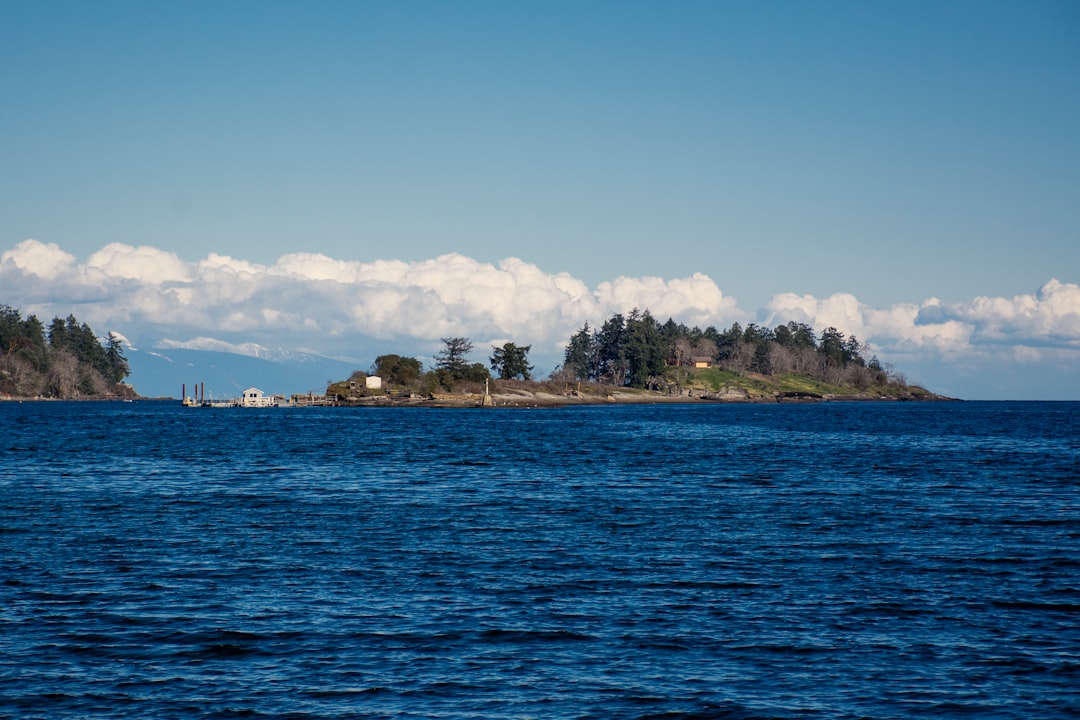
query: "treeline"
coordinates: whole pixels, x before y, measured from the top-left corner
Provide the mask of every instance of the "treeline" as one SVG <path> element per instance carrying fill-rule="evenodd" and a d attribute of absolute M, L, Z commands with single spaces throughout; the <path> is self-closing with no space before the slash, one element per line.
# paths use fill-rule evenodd
<path fill-rule="evenodd" d="M 489 358 L 490 369 L 480 362 L 471 362 L 468 357 L 475 347 L 472 341 L 465 337 L 442 338 L 443 348 L 435 357 L 434 367 L 429 371 L 425 371 L 419 359 L 390 353 L 377 357 L 371 368 L 370 375 L 381 377 L 388 386 L 400 390 L 429 394 L 438 392 L 477 391 L 493 378 L 492 370 L 499 379 L 508 380 L 514 379 L 531 380 L 533 368 L 527 360 L 531 346 L 521 346 L 509 342 L 500 347 L 492 346 L 492 354 Z M 329 384 L 327 394 L 344 399 L 362 393 L 363 380 L 370 374 L 356 370 L 347 381 Z"/>
<path fill-rule="evenodd" d="M 131 388 L 120 383 L 130 374 L 130 367 L 124 355 L 121 340 L 112 334 L 103 346 L 90 327 L 70 314 L 66 319 L 54 318 L 47 329 L 35 315 L 23 316 L 19 310 L 0 303 L 0 395 L 70 399 L 87 396 L 133 395 Z"/>
<path fill-rule="evenodd" d="M 848 337 L 834 327 L 827 328 L 818 336 L 809 325 L 792 321 L 771 329 L 752 323 L 744 327 L 736 323 L 726 330 L 690 328 L 671 319 L 661 324 L 648 312 L 635 309 L 627 315 L 615 314 L 595 330 L 586 324 L 571 337 L 564 354 L 564 362 L 552 377 L 660 390 L 670 381 L 674 369 L 699 365 L 713 366 L 740 374 L 751 373 L 770 375 L 797 374 L 832 384 L 862 389 L 889 384 L 905 384 L 904 378 L 889 372 L 874 355 L 868 360 L 863 357 L 863 347 L 854 335 Z"/>

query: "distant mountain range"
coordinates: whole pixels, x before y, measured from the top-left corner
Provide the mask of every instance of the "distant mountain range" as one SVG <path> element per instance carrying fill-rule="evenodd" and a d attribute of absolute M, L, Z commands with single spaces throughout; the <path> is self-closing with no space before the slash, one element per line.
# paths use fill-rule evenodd
<path fill-rule="evenodd" d="M 196 383 L 204 383 L 206 399 L 224 400 L 239 397 L 244 389 L 255 387 L 268 394 L 323 393 L 329 383 L 346 378 L 361 367 L 355 364 L 303 352 L 279 350 L 261 352 L 262 357 L 218 351 L 176 348 L 145 350 L 128 348 L 126 354 L 131 370 L 127 380 L 141 396 L 180 398 L 183 384 L 187 386 L 187 395 L 193 395 Z"/>

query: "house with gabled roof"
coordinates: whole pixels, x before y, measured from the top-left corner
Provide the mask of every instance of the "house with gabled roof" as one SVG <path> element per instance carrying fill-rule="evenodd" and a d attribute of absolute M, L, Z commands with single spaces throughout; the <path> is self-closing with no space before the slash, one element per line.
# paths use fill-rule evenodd
<path fill-rule="evenodd" d="M 278 405 L 278 397 L 265 395 L 260 389 L 252 387 L 244 390 L 240 400 L 240 407 L 272 407 Z"/>

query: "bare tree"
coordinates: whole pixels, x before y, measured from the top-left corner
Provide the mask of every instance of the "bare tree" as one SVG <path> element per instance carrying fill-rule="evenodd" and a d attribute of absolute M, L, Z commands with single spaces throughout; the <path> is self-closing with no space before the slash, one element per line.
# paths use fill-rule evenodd
<path fill-rule="evenodd" d="M 72 398 L 77 396 L 79 379 L 78 368 L 78 362 L 74 356 L 64 351 L 58 351 L 53 354 L 51 366 L 48 372 L 45 391 L 49 396 L 60 398 Z"/>

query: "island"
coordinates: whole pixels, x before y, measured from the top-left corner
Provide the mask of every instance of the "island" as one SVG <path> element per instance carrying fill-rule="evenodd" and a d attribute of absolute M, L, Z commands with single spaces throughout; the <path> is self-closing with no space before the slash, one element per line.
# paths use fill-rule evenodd
<path fill-rule="evenodd" d="M 251 387 L 241 399 L 225 402 L 207 402 L 201 388 L 192 398 L 182 392 L 184 406 L 205 407 L 353 406 L 542 407 L 605 403 L 736 402 L 817 402 L 843 400 L 948 400 L 908 381 L 902 374 L 879 362 L 857 339 L 829 326 L 818 335 L 808 324 L 791 321 L 772 328 L 734 323 L 726 329 L 688 327 L 669 318 L 661 324 L 647 311 L 613 315 L 595 329 L 586 324 L 566 340 L 563 361 L 544 379 L 534 378 L 529 356 L 532 346 L 509 342 L 491 348 L 487 364 L 470 359 L 475 344 L 467 337 L 442 337 L 443 347 L 428 370 L 418 358 L 394 354 L 379 355 L 368 371 L 355 370 L 349 378 L 328 384 L 325 394 L 265 395 Z M 103 345 L 88 325 L 71 316 L 53 319 L 48 328 L 34 316 L 0 304 L 0 399 L 132 399 L 140 396 L 125 380 L 130 373 L 120 337 L 110 333 Z"/>
<path fill-rule="evenodd" d="M 448 337 L 431 370 L 425 371 L 419 359 L 394 354 L 378 356 L 369 371 L 355 371 L 350 378 L 329 384 L 324 403 L 346 406 L 417 405 L 447 407 L 542 407 L 597 403 L 726 402 L 801 402 L 889 400 L 918 401 L 949 399 L 907 382 L 904 376 L 874 357 L 864 358 L 864 347 L 857 339 L 829 326 L 819 335 L 807 324 L 791 321 L 772 328 L 735 323 L 725 330 L 691 328 L 670 319 L 661 324 L 646 311 L 633 310 L 626 315 L 615 314 L 594 330 L 587 323 L 566 342 L 563 361 L 546 380 L 534 380 L 528 354 L 532 347 L 511 342 L 492 347 L 488 365 L 468 360 L 474 346 L 468 337 Z"/>

